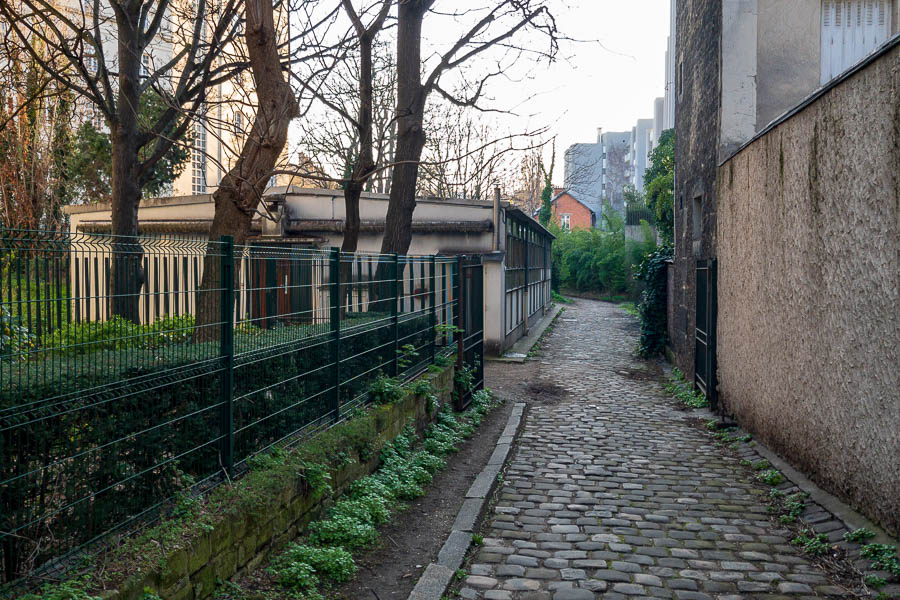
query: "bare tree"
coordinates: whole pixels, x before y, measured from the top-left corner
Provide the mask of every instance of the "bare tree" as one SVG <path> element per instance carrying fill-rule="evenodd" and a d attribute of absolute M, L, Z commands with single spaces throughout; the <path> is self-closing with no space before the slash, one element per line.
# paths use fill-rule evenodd
<path fill-rule="evenodd" d="M 348 39 L 345 55 L 332 71 L 318 85 L 308 84 L 306 94 L 315 106 L 304 120 L 298 123 L 298 149 L 313 160 L 316 172 L 311 174 L 302 164 L 292 165 L 297 177 L 319 177 L 318 186 L 345 187 L 350 178 L 353 166 L 360 154 L 360 114 L 362 103 L 360 91 L 361 71 L 360 43 Z M 371 112 L 372 156 L 375 165 L 371 173 L 364 181 L 363 190 L 386 193 L 389 188 L 389 178 L 396 128 L 394 118 L 396 73 L 394 69 L 394 53 L 389 44 L 376 38 L 372 46 L 371 62 L 372 66 L 371 85 L 372 108 Z"/>
<path fill-rule="evenodd" d="M 515 176 L 512 192 L 512 200 L 528 214 L 533 215 L 538 211 L 541 205 L 541 193 L 544 186 L 544 179 L 541 149 L 536 149 L 521 156 Z"/>
<path fill-rule="evenodd" d="M 471 107 L 452 103 L 440 98 L 429 102 L 425 117 L 425 127 L 429 133 L 419 166 L 416 195 L 449 198 L 487 199 L 496 184 L 506 190 L 514 190 L 518 185 L 516 180 L 519 161 L 540 150 L 545 129 L 515 132 L 504 131 L 501 123 L 485 117 L 483 113 Z"/>
<path fill-rule="evenodd" d="M 19 46 L 0 40 L 0 222 L 4 227 L 16 229 L 57 229 L 62 222 L 61 207 L 69 196 L 66 182 L 66 156 L 71 145 L 73 96 L 69 91 L 44 73 Z"/>
<path fill-rule="evenodd" d="M 434 90 L 450 102 L 483 109 L 479 103 L 489 80 L 503 74 L 512 63 L 526 55 L 552 60 L 557 50 L 557 31 L 555 21 L 543 0 L 493 0 L 486 9 L 460 10 L 448 15 L 458 22 L 474 17 L 474 21 L 451 46 L 437 57 L 435 66 L 422 78 L 423 63 L 421 53 L 422 25 L 426 15 L 431 11 L 436 0 L 407 0 L 399 3 L 397 38 L 397 114 L 398 132 L 386 226 L 381 251 L 385 253 L 407 253 L 411 240 L 411 229 L 420 159 L 426 142 L 424 119 L 427 99 Z M 458 71 L 477 57 L 485 55 L 490 49 L 498 52 L 494 67 L 482 72 L 463 87 L 470 92 L 462 97 L 448 92 L 440 84 L 442 76 L 452 71 Z M 516 47 L 513 41 L 526 32 L 536 33 L 546 39 L 547 47 L 542 51 L 537 44 Z"/>
<path fill-rule="evenodd" d="M 204 0 L 181 4 L 170 0 L 76 0 L 63 5 L 53 0 L 0 0 L 0 14 L 8 23 L 12 35 L 50 77 L 76 93 L 99 112 L 109 129 L 111 145 L 111 217 L 113 234 L 130 236 L 138 233 L 138 207 L 144 185 L 153 177 L 153 170 L 172 146 L 186 134 L 194 118 L 201 113 L 208 88 L 231 78 L 246 65 L 218 60 L 223 50 L 233 39 L 240 23 L 236 17 L 240 0 L 225 0 L 214 3 Z M 117 249 L 112 274 L 111 311 L 133 321 L 138 319 L 138 290 L 141 284 L 140 253 L 132 247 L 127 250 Z M 139 112 L 142 96 L 153 92 L 162 96 L 167 107 L 149 122 L 142 122 Z"/>
<path fill-rule="evenodd" d="M 373 73 L 373 46 L 376 36 L 383 26 L 391 6 L 391 0 L 379 0 L 380 7 L 375 17 L 370 24 L 365 25 L 353 6 L 351 0 L 343 0 L 342 4 L 354 27 L 359 48 L 359 110 L 356 119 L 351 118 L 358 140 L 355 157 L 349 167 L 349 175 L 344 188 L 346 217 L 341 250 L 345 252 L 353 252 L 357 250 L 360 225 L 359 200 L 367 180 L 374 173 L 376 166 L 373 147 L 373 122 L 374 100 Z"/>

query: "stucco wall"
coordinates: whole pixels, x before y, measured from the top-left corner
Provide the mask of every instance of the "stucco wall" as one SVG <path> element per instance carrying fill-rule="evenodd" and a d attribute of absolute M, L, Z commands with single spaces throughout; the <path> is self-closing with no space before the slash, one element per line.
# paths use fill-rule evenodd
<path fill-rule="evenodd" d="M 900 269 L 900 48 L 895 48 L 738 153 L 719 168 L 717 213 L 718 297 L 718 371 L 721 399 L 740 423 L 827 489 L 844 498 L 896 534 L 900 531 Z"/>

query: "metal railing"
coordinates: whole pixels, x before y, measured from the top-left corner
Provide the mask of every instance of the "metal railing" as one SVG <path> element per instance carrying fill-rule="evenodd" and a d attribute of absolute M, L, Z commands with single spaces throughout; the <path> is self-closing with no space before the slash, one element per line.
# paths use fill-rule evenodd
<path fill-rule="evenodd" d="M 229 238 L 213 241 L 168 236 L 135 238 L 4 230 L 0 236 L 0 581 L 12 581 L 114 531 L 127 531 L 151 517 L 177 492 L 214 484 L 237 471 L 256 453 L 329 427 L 365 403 L 370 384 L 381 374 L 406 378 L 422 370 L 438 353 L 454 351 L 456 341 L 438 324 L 459 324 L 460 257 L 344 253 L 275 243 L 234 245 Z M 481 294 L 467 294 L 462 314 L 479 315 L 458 338 L 465 340 L 465 359 L 481 370 Z"/>

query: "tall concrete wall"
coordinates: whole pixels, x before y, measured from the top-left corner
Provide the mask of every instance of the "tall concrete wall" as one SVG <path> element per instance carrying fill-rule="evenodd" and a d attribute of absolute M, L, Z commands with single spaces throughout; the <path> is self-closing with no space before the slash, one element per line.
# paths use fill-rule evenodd
<path fill-rule="evenodd" d="M 728 411 L 765 443 L 799 466 L 823 487 L 843 497 L 896 534 L 900 524 L 900 282 L 900 46 L 894 49 L 749 145 L 719 168 L 717 213 L 718 297 L 718 371 L 721 399 Z"/>

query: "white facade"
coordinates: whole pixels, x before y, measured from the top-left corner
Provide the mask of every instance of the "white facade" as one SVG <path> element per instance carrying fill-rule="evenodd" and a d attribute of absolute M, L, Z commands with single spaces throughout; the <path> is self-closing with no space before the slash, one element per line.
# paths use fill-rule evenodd
<path fill-rule="evenodd" d="M 653 146 L 654 124 L 654 119 L 639 119 L 632 131 L 632 150 L 633 160 L 632 179 L 631 183 L 638 192 L 643 192 L 644 186 L 644 174 L 649 164 L 649 154 Z"/>
<path fill-rule="evenodd" d="M 722 0 L 720 131 L 719 158 L 723 159 L 781 115 L 801 102 L 819 87 L 839 76 L 898 33 L 898 0 Z"/>
<path fill-rule="evenodd" d="M 675 93 L 676 71 L 676 49 L 675 45 L 676 35 L 676 0 L 670 0 L 670 31 L 667 40 L 667 49 L 665 55 L 665 90 L 663 102 L 662 127 L 661 131 L 668 129 L 673 128 L 675 123 Z"/>
<path fill-rule="evenodd" d="M 821 70 L 820 83 L 826 83 L 865 57 L 889 38 L 892 30 L 892 13 L 890 0 L 824 0 L 822 8 L 821 48 Z"/>

